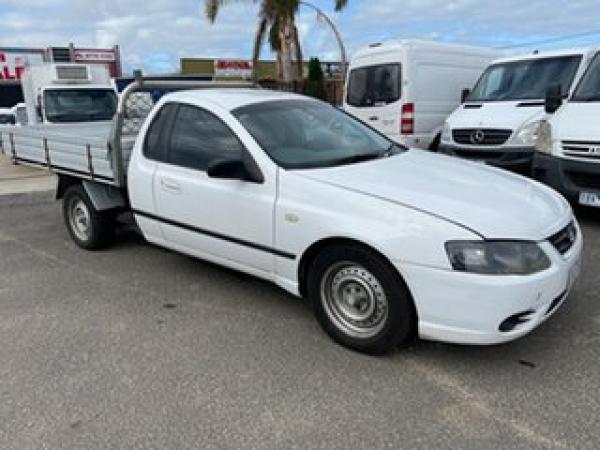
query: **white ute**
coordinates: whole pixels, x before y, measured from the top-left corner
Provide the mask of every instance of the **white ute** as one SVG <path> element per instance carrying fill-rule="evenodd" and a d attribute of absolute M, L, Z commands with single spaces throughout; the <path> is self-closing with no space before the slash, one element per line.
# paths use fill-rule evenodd
<path fill-rule="evenodd" d="M 310 298 L 320 324 L 333 339 L 351 348 L 374 354 L 385 352 L 416 337 L 467 344 L 490 344 L 508 341 L 527 334 L 554 313 L 567 296 L 578 275 L 583 236 L 567 202 L 554 191 L 534 181 L 490 168 L 398 145 L 376 131 L 330 105 L 302 96 L 265 90 L 222 88 L 175 92 L 162 97 L 145 121 L 135 142 L 126 173 L 121 159 L 120 131 L 126 119 L 125 106 L 132 90 L 145 85 L 141 78 L 122 94 L 106 158 L 115 162 L 112 175 L 97 179 L 92 171 L 81 175 L 62 168 L 58 196 L 63 199 L 64 220 L 75 243 L 91 250 L 108 244 L 114 233 L 117 214 L 131 211 L 144 237 L 150 242 L 272 281 L 293 294 Z"/>

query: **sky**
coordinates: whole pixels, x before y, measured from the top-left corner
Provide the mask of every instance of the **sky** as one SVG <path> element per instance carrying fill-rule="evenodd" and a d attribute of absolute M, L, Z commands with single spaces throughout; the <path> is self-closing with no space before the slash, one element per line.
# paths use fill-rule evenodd
<path fill-rule="evenodd" d="M 248 59 L 251 55 L 258 10 L 256 3 L 251 0 L 226 0 L 214 25 L 204 17 L 204 0 L 0 0 L 0 47 L 13 46 L 42 47 L 67 45 L 71 42 L 80 47 L 109 47 L 120 44 L 125 71 L 142 68 L 145 73 L 169 73 L 178 71 L 180 57 L 232 58 Z M 350 0 L 347 9 L 338 13 L 333 11 L 334 0 L 309 0 L 315 5 L 323 9 L 338 26 L 349 55 L 364 45 L 394 39 L 417 38 L 493 47 L 511 47 L 510 52 L 521 53 L 537 48 L 546 49 L 585 45 L 600 45 L 600 0 Z M 316 56 L 323 60 L 339 60 L 339 52 L 331 31 L 310 9 L 302 6 L 297 21 L 305 58 Z M 261 56 L 272 59 L 269 49 L 266 44 Z M 557 40 L 564 36 L 578 36 Z"/>

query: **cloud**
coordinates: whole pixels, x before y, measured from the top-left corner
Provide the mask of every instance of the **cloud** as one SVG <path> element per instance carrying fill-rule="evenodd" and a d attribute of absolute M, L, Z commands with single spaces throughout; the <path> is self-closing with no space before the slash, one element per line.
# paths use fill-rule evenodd
<path fill-rule="evenodd" d="M 0 6 L 0 20 L 3 26 L 0 36 L 0 44 L 4 46 L 63 46 L 73 41 L 76 45 L 107 47 L 120 43 L 126 69 L 142 68 L 147 72 L 170 72 L 178 70 L 180 57 L 229 57 L 248 58 L 251 54 L 258 10 L 255 2 L 242 0 L 226 2 L 215 24 L 210 24 L 204 16 L 204 0 L 103 0 L 2 0 Z M 529 0 L 525 2 L 521 0 L 351 0 L 343 13 L 333 13 L 333 0 L 313 0 L 314 4 L 324 9 L 336 23 L 342 35 L 349 54 L 370 43 L 389 39 L 414 37 L 489 46 L 505 46 L 597 29 L 600 16 L 600 2 L 585 0 Z M 317 56 L 323 59 L 339 59 L 339 50 L 333 34 L 325 23 L 317 20 L 314 12 L 303 6 L 297 19 L 305 57 Z M 552 44 L 556 47 L 598 41 L 599 35 Z M 272 57 L 266 44 L 262 55 Z"/>

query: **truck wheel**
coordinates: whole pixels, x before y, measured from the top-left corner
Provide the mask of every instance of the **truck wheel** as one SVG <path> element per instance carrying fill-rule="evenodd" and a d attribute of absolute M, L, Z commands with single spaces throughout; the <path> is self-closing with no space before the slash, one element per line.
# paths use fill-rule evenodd
<path fill-rule="evenodd" d="M 369 249 L 358 246 L 335 246 L 327 249 L 316 257 L 307 278 L 307 292 L 317 318 L 323 329 L 337 342 L 352 349 L 369 354 L 383 354 L 389 352 L 402 343 L 406 343 L 415 337 L 416 323 L 416 315 L 409 291 L 396 270 L 382 257 Z"/>
<path fill-rule="evenodd" d="M 115 225 L 113 217 L 110 212 L 100 212 L 95 209 L 87 194 L 81 185 L 73 185 L 68 188 L 65 193 L 63 199 L 63 214 L 66 226 L 72 238 L 79 247 L 89 250 L 101 249 L 109 245 L 112 241 L 114 237 Z"/>

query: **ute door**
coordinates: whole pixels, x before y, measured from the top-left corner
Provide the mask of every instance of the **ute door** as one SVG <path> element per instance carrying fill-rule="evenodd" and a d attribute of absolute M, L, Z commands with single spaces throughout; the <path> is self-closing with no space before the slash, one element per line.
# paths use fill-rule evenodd
<path fill-rule="evenodd" d="M 273 219 L 276 191 L 276 177 L 266 177 L 262 183 L 232 179 L 213 178 L 208 176 L 207 167 L 217 159 L 245 159 L 250 164 L 256 164 L 238 137 L 222 117 L 230 113 L 222 113 L 221 117 L 210 111 L 193 105 L 179 104 L 171 132 L 166 162 L 157 164 L 154 188 L 157 215 L 168 245 L 178 250 L 223 264 L 242 268 L 261 273 L 271 273 L 274 267 L 273 232 Z"/>
<path fill-rule="evenodd" d="M 155 215 L 154 182 L 157 163 L 166 160 L 167 148 L 167 139 L 178 106 L 173 103 L 165 103 L 153 116 L 145 133 L 144 141 L 135 145 L 141 145 L 140 149 L 134 149 L 129 164 L 127 183 L 129 199 L 137 223 L 145 238 L 151 242 L 162 243 L 164 239 L 159 222 L 151 218 Z"/>

